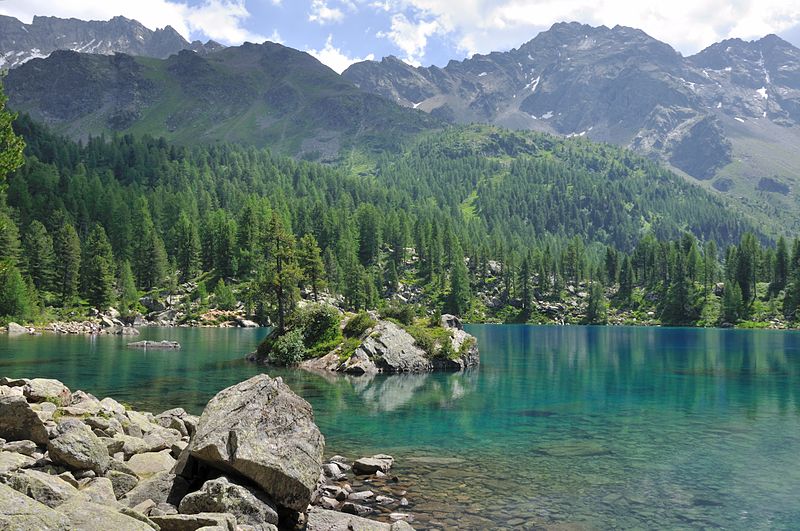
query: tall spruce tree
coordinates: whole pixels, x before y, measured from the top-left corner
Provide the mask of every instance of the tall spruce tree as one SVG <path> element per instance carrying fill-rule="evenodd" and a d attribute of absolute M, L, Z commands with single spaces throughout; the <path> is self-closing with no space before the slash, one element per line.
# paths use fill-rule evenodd
<path fill-rule="evenodd" d="M 325 280 L 325 266 L 323 262 L 320 249 L 316 239 L 313 235 L 309 233 L 303 236 L 300 240 L 298 245 L 297 254 L 298 264 L 302 274 L 302 278 L 305 285 L 310 287 L 315 301 L 319 301 L 319 290 L 324 288 Z"/>
<path fill-rule="evenodd" d="M 296 262 L 294 235 L 286 229 L 278 212 L 273 212 L 269 225 L 269 231 L 267 251 L 267 296 L 274 308 L 273 319 L 279 334 L 285 332 L 287 319 L 294 309 L 299 298 L 298 284 L 301 275 Z"/>
<path fill-rule="evenodd" d="M 182 211 L 174 228 L 174 237 L 173 235 L 175 263 L 180 275 L 179 279 L 183 282 L 195 277 L 199 271 L 200 255 L 200 239 L 196 224 L 192 223 L 187 214 Z"/>
<path fill-rule="evenodd" d="M 29 226 L 24 238 L 24 251 L 27 271 L 36 289 L 42 291 L 46 291 L 52 288 L 55 275 L 55 262 L 53 241 L 44 225 L 39 220 L 33 220 Z"/>
<path fill-rule="evenodd" d="M 54 249 L 57 266 L 56 290 L 60 296 L 62 306 L 70 304 L 78 293 L 81 258 L 81 245 L 80 240 L 73 226 L 65 222 L 57 232 L 54 239 Z"/>
<path fill-rule="evenodd" d="M 447 302 L 448 311 L 455 315 L 462 316 L 469 311 L 471 296 L 468 273 L 464 260 L 463 252 L 460 246 L 456 242 L 452 254 L 452 268 L 450 276 L 450 290 Z"/>
<path fill-rule="evenodd" d="M 8 98 L 4 94 L 2 83 L 2 79 L 0 79 L 0 188 L 1 190 L 6 176 L 23 165 L 24 161 L 23 153 L 25 146 L 23 139 L 15 134 L 12 125 L 17 116 L 7 111 L 5 107 Z"/>
<path fill-rule="evenodd" d="M 85 243 L 82 264 L 82 279 L 83 295 L 89 303 L 100 310 L 104 310 L 110 306 L 114 300 L 115 286 L 114 258 L 110 243 L 102 226 L 97 224 L 91 230 Z"/>

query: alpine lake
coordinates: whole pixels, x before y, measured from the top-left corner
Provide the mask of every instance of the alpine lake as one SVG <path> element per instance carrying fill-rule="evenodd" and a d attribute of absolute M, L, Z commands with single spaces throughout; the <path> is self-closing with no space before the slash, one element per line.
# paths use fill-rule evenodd
<path fill-rule="evenodd" d="M 661 528 L 800 529 L 800 332 L 666 328 L 476 325 L 466 328 L 478 338 L 482 365 L 471 372 L 384 376 L 364 378 L 270 369 L 313 405 L 317 422 L 326 439 L 326 456 L 338 454 L 353 458 L 385 452 L 395 457 L 394 474 L 411 505 L 402 509 L 413 515 L 415 529 L 657 529 Z M 137 338 L 109 336 L 0 336 L 0 376 L 57 378 L 74 390 L 82 389 L 100 398 L 109 396 L 140 409 L 158 412 L 178 406 L 199 414 L 208 400 L 220 390 L 266 369 L 243 360 L 267 333 L 267 329 L 148 329 Z M 141 339 L 180 341 L 180 351 L 145 351 L 125 348 L 128 342 Z"/>

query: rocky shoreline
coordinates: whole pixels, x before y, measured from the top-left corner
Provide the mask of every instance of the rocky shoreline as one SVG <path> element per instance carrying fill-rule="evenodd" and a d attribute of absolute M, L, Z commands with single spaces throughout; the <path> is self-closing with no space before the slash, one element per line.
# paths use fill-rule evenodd
<path fill-rule="evenodd" d="M 262 374 L 223 390 L 210 400 L 199 418 L 177 407 L 156 415 L 130 409 L 111 398 L 100 399 L 82 391 L 73 392 L 58 380 L 0 378 L 0 528 L 21 530 L 46 529 L 202 531 L 267 531 L 281 529 L 332 531 L 354 529 L 396 531 L 412 529 L 404 492 L 393 487 L 398 479 L 390 474 L 394 458 L 381 454 L 352 461 L 338 455 L 323 461 L 324 439 L 314 421 L 312 407 L 281 381 Z M 379 514 L 385 522 L 364 518 Z"/>

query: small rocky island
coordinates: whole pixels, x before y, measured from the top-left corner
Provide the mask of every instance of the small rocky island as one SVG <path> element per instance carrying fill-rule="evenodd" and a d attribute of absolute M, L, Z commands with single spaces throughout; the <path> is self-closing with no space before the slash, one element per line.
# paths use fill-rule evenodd
<path fill-rule="evenodd" d="M 387 523 L 363 518 L 375 512 L 370 504 L 402 507 L 404 501 L 351 488 L 347 474 L 377 482 L 386 477 L 394 459 L 381 454 L 351 461 L 339 456 L 323 461 L 324 439 L 314 421 L 312 407 L 281 381 L 262 374 L 223 390 L 210 400 L 199 418 L 177 407 L 157 415 L 135 411 L 110 398 L 99 399 L 82 391 L 72 392 L 59 380 L 0 378 L 0 529 L 29 530 L 60 530 L 265 531 L 281 529 L 305 529 L 309 531 L 370 530 L 399 531 L 412 529 L 405 512 L 392 512 Z"/>
<path fill-rule="evenodd" d="M 374 312 L 363 312 L 356 314 L 346 314 L 329 305 L 311 304 L 297 310 L 289 321 L 283 332 L 273 331 L 249 357 L 251 361 L 269 364 L 295 366 L 310 370 L 340 372 L 358 376 L 380 373 L 418 373 L 434 371 L 460 371 L 479 365 L 479 355 L 476 338 L 464 331 L 460 318 L 447 314 L 424 320 L 406 316 L 380 316 Z"/>

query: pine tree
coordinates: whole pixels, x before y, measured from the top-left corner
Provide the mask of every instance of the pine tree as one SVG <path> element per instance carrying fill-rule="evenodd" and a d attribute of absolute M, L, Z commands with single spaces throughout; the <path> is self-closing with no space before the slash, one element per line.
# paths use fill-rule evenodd
<path fill-rule="evenodd" d="M 593 281 L 590 285 L 587 303 L 587 307 L 584 322 L 586 324 L 605 324 L 607 321 L 607 304 L 604 289 L 601 283 L 597 281 Z"/>
<path fill-rule="evenodd" d="M 123 261 L 119 268 L 119 277 L 117 282 L 117 286 L 120 311 L 123 316 L 127 316 L 131 314 L 138 303 L 139 295 L 135 284 L 135 280 L 129 261 Z"/>
<path fill-rule="evenodd" d="M 236 307 L 236 298 L 230 287 L 226 285 L 223 279 L 220 279 L 217 283 L 214 292 L 216 307 L 221 310 L 228 311 L 234 310 Z"/>
<path fill-rule="evenodd" d="M 703 275 L 704 295 L 706 300 L 710 292 L 711 285 L 715 283 L 717 278 L 718 270 L 717 253 L 718 253 L 716 244 L 712 241 L 706 243 L 704 250 L 703 263 Z"/>
<path fill-rule="evenodd" d="M 298 284 L 300 279 L 300 272 L 296 262 L 294 236 L 285 228 L 282 220 L 277 212 L 273 212 L 269 227 L 269 240 L 267 250 L 267 262 L 268 266 L 267 281 L 267 295 L 274 308 L 274 319 L 279 335 L 286 331 L 286 319 L 293 311 L 299 298 Z"/>
<path fill-rule="evenodd" d="M 531 312 L 533 296 L 533 291 L 531 281 L 532 270 L 530 256 L 526 256 L 522 261 L 520 266 L 519 283 L 519 293 L 522 305 L 522 309 L 523 315 L 526 319 L 530 316 Z"/>
<path fill-rule="evenodd" d="M 180 278 L 181 282 L 185 282 L 197 275 L 199 266 L 200 258 L 200 240 L 198 231 L 196 225 L 192 223 L 186 213 L 182 212 L 174 228 L 174 253 L 176 266 L 180 273 Z"/>
<path fill-rule="evenodd" d="M 399 285 L 399 277 L 395 261 L 393 258 L 389 263 L 386 274 L 386 285 L 388 289 L 390 294 L 397 292 Z"/>
<path fill-rule="evenodd" d="M 65 306 L 72 302 L 78 291 L 80 266 L 81 262 L 81 245 L 77 233 L 71 224 L 65 223 L 57 232 L 54 239 L 54 250 L 56 258 L 57 268 L 56 289 L 61 297 L 61 305 Z"/>
<path fill-rule="evenodd" d="M 722 310 L 721 319 L 722 323 L 736 324 L 742 316 L 744 308 L 744 304 L 741 290 L 738 283 L 734 282 L 728 282 L 725 286 L 723 294 Z"/>
<path fill-rule="evenodd" d="M 612 247 L 608 246 L 606 247 L 605 264 L 605 273 L 607 281 L 610 286 L 617 282 L 619 263 L 617 252 Z"/>
<path fill-rule="evenodd" d="M 29 226 L 24 238 L 24 251 L 27 267 L 27 271 L 36 288 L 42 292 L 51 289 L 55 276 L 55 263 L 53 241 L 43 224 L 35 219 Z"/>
<path fill-rule="evenodd" d="M 89 303 L 100 310 L 104 310 L 110 306 L 114 298 L 115 282 L 113 252 L 103 227 L 96 224 L 92 229 L 85 243 L 82 264 L 82 278 L 83 294 Z"/>
<path fill-rule="evenodd" d="M 315 302 L 319 300 L 319 290 L 324 288 L 325 280 L 325 265 L 322 259 L 321 252 L 316 239 L 313 235 L 309 233 L 302 237 L 299 242 L 297 252 L 297 260 L 301 271 L 304 284 L 311 287 Z"/>
<path fill-rule="evenodd" d="M 630 303 L 633 291 L 633 286 L 634 282 L 633 275 L 633 270 L 631 260 L 629 256 L 625 256 L 620 272 L 619 279 L 620 287 L 617 296 L 620 301 L 624 306 Z"/>
<path fill-rule="evenodd" d="M 21 247 L 18 228 L 12 219 L 4 212 L 0 209 L 0 261 L 13 263 L 14 265 L 18 265 L 21 257 Z"/>
<path fill-rule="evenodd" d="M 146 201 L 143 198 L 138 207 L 138 223 L 136 239 L 134 243 L 132 267 L 136 277 L 138 286 L 146 290 L 150 290 L 163 282 L 167 274 L 167 257 L 163 241 L 158 234 L 153 223 Z"/>
<path fill-rule="evenodd" d="M 10 261 L 4 261 L 0 263 L 0 316 L 22 320 L 27 320 L 31 312 L 31 297 L 27 286 L 18 268 Z"/>
<path fill-rule="evenodd" d="M 662 321 L 667 324 L 684 324 L 690 321 L 690 303 L 689 299 L 690 291 L 683 252 L 680 248 L 673 248 L 670 254 L 673 262 L 670 284 L 667 293 L 664 308 L 662 314 Z"/>
<path fill-rule="evenodd" d="M 9 112 L 5 108 L 7 98 L 3 91 L 2 83 L 0 83 L 0 188 L 2 188 L 3 183 L 7 175 L 23 165 L 24 161 L 23 152 L 25 145 L 23 139 L 15 134 L 12 125 L 17 116 Z"/>
<path fill-rule="evenodd" d="M 463 316 L 468 312 L 470 304 L 471 296 L 468 273 L 464 260 L 463 253 L 460 246 L 456 242 L 453 252 L 453 263 L 450 278 L 450 291 L 447 303 L 448 311 L 454 315 Z"/>
<path fill-rule="evenodd" d="M 770 284 L 770 292 L 772 296 L 775 296 L 786 287 L 788 278 L 789 262 L 788 251 L 786 241 L 782 235 L 777 243 L 775 258 L 772 275 L 772 281 Z"/>

